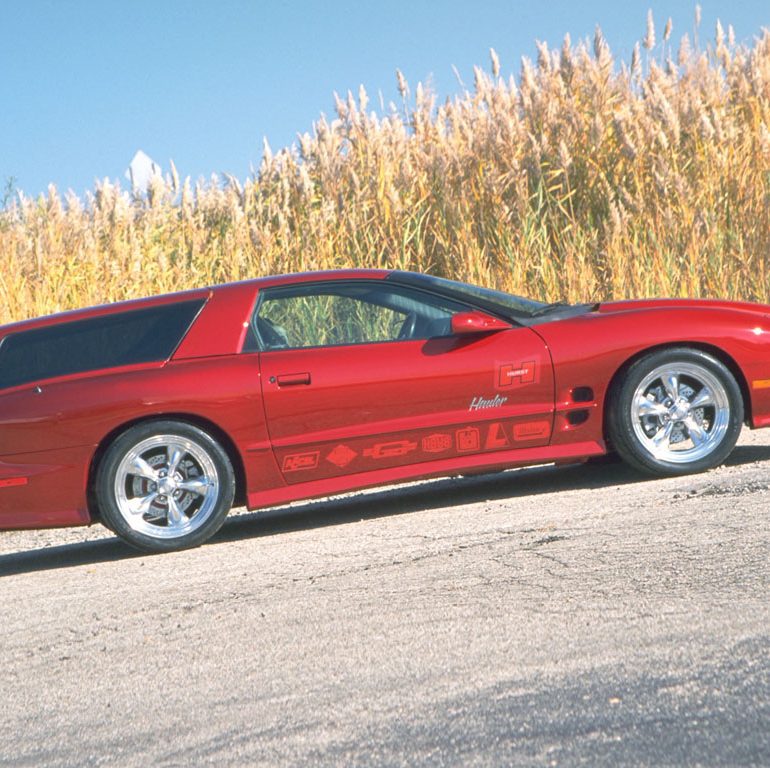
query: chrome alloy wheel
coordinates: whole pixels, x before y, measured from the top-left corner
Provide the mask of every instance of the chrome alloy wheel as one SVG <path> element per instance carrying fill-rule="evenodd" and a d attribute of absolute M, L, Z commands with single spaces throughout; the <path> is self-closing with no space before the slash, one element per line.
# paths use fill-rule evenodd
<path fill-rule="evenodd" d="M 206 449 L 191 439 L 177 435 L 161 434 L 145 439 L 135 445 L 127 452 L 118 465 L 114 481 L 114 497 L 121 516 L 133 530 L 154 538 L 172 539 L 187 535 L 204 525 L 216 508 L 219 492 L 220 479 L 214 461 Z"/>
<path fill-rule="evenodd" d="M 634 432 L 643 448 L 658 460 L 679 464 L 695 462 L 709 455 L 721 444 L 730 424 L 730 399 L 722 382 L 706 368 L 695 363 L 675 362 L 657 367 L 643 378 L 636 389 L 631 402 L 631 420 Z"/>

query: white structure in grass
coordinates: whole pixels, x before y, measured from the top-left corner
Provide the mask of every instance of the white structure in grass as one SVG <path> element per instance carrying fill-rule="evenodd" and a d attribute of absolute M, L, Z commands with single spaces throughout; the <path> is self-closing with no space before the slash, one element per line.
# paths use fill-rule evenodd
<path fill-rule="evenodd" d="M 130 164 L 125 176 L 131 183 L 132 191 L 136 193 L 146 193 L 151 180 L 155 176 L 161 176 L 162 172 L 161 167 L 140 149 L 136 153 Z"/>

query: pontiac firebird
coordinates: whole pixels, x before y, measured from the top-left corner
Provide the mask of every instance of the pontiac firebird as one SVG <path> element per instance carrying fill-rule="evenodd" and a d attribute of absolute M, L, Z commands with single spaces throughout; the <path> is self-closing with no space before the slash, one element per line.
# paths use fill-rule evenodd
<path fill-rule="evenodd" d="M 755 429 L 770 424 L 770 306 L 710 300 L 647 300 L 575 305 L 541 303 L 462 283 L 408 272 L 353 270 L 271 277 L 65 313 L 0 327 L 0 525 L 1 529 L 70 526 L 99 521 L 139 550 L 158 552 L 197 546 L 217 532 L 234 503 L 252 509 L 398 481 L 488 471 L 539 463 L 580 461 L 612 451 L 642 472 L 662 476 L 704 471 L 726 460 L 744 423 Z"/>

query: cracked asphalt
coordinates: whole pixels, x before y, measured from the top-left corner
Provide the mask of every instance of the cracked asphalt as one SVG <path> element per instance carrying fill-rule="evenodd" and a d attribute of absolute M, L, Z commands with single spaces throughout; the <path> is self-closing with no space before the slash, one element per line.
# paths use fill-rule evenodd
<path fill-rule="evenodd" d="M 607 765 L 770 765 L 770 520 L 770 432 L 745 432 L 726 467 L 685 479 L 646 480 L 620 464 L 534 469 L 427 483 L 255 513 L 235 513 L 213 542 L 196 550 L 153 557 L 136 555 L 102 528 L 0 533 L 0 766 L 341 765 L 394 766 Z"/>

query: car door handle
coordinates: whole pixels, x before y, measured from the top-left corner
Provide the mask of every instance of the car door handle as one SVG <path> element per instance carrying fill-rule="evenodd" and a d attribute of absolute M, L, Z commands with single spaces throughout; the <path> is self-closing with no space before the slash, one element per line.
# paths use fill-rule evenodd
<path fill-rule="evenodd" d="M 309 372 L 304 372 L 302 373 L 296 373 L 280 375 L 276 376 L 278 387 L 304 385 L 309 385 L 311 382 L 311 377 Z"/>

